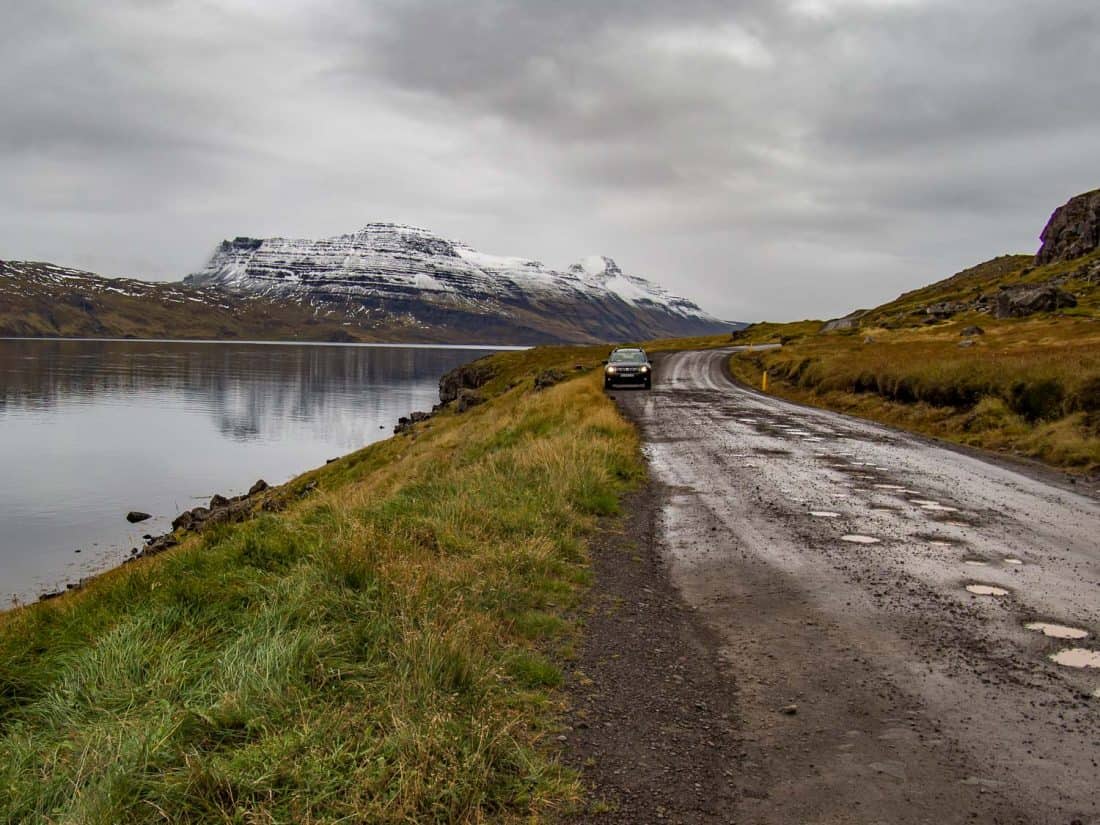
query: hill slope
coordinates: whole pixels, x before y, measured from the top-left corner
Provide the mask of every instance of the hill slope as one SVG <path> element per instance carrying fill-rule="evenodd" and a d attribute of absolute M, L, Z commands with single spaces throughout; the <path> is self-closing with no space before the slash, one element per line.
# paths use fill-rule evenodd
<path fill-rule="evenodd" d="M 1100 199 L 1088 192 L 1056 211 L 1043 235 L 1045 249 L 1039 256 L 1013 255 L 998 257 L 877 307 L 825 323 L 818 321 L 755 325 L 734 336 L 747 342 L 783 342 L 781 351 L 737 355 L 730 363 L 736 376 L 758 387 L 767 370 L 770 391 L 804 402 L 851 413 L 963 443 L 1017 453 L 1086 472 L 1100 470 L 1100 249 L 1080 246 L 1090 222 L 1081 219 L 1079 204 L 1091 200 L 1100 211 Z"/>

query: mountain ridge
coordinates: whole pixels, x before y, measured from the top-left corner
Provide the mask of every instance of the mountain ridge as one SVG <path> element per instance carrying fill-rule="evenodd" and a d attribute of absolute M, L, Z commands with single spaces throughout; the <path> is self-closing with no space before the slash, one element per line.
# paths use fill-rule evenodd
<path fill-rule="evenodd" d="M 337 305 L 354 314 L 407 311 L 438 325 L 441 315 L 456 310 L 510 317 L 530 308 L 577 316 L 578 323 L 597 330 L 602 319 L 614 337 L 711 333 L 737 327 L 709 315 L 688 299 L 676 296 L 641 277 L 624 273 L 613 258 L 592 255 L 561 271 L 529 258 L 488 254 L 420 227 L 391 223 L 370 223 L 355 232 L 318 239 L 239 237 L 221 242 L 203 270 L 188 276 L 183 283 L 194 286 L 218 286 L 233 293 L 305 298 L 328 309 Z"/>
<path fill-rule="evenodd" d="M 349 234 L 318 240 L 237 237 L 220 243 L 205 268 L 177 282 L 150 282 L 129 278 L 110 278 L 49 263 L 0 260 L 0 337 L 141 337 L 290 340 L 350 342 L 521 344 L 603 342 L 720 333 L 744 326 L 712 317 L 692 303 L 640 277 L 625 273 L 610 257 L 591 256 L 561 272 L 532 259 L 486 254 L 418 227 L 375 222 Z"/>

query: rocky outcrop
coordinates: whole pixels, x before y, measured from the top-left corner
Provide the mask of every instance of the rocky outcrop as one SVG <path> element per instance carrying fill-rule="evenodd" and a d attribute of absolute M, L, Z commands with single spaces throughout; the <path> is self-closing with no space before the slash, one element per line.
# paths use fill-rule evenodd
<path fill-rule="evenodd" d="M 266 511 L 280 510 L 285 504 L 285 497 L 271 496 L 258 497 L 272 488 L 262 478 L 254 483 L 246 494 L 230 497 L 215 494 L 211 499 L 209 507 L 196 507 L 181 513 L 172 521 L 172 532 L 159 535 L 144 535 L 145 543 L 142 548 L 132 548 L 124 564 L 161 553 L 180 544 L 178 532 L 199 532 L 214 525 L 241 522 L 253 517 L 259 510 Z M 81 589 L 95 577 L 85 577 L 74 583 L 66 584 L 65 591 L 59 590 L 39 594 L 39 600 L 43 601 L 59 597 L 63 592 Z M 316 489 L 316 481 L 311 481 L 290 492 L 302 497 Z"/>
<path fill-rule="evenodd" d="M 535 376 L 533 384 L 535 390 L 540 391 L 555 385 L 563 381 L 566 377 L 564 373 L 556 369 L 548 369 L 540 372 Z"/>
<path fill-rule="evenodd" d="M 147 520 L 152 516 L 148 513 L 137 511 L 131 511 L 126 514 L 126 520 L 132 524 L 141 522 Z"/>
<path fill-rule="evenodd" d="M 406 416 L 400 417 L 393 430 L 394 434 L 401 434 L 411 430 L 414 425 L 427 420 L 433 416 L 433 413 L 421 411 L 415 411 Z"/>
<path fill-rule="evenodd" d="M 261 479 L 254 483 L 246 494 L 230 497 L 215 494 L 206 507 L 201 506 L 185 511 L 177 516 L 172 523 L 173 531 L 200 531 L 210 526 L 243 521 L 252 515 L 256 504 L 256 496 L 270 488 L 266 482 Z M 152 538 L 146 546 L 145 555 L 149 554 L 150 549 L 160 550 L 167 548 L 157 545 L 167 539 L 175 543 L 171 535 Z"/>
<path fill-rule="evenodd" d="M 1002 290 L 996 297 L 993 316 L 1000 319 L 1024 317 L 1039 312 L 1048 312 L 1076 306 L 1077 302 L 1073 295 L 1051 284 L 1030 285 Z"/>
<path fill-rule="evenodd" d="M 1074 197 L 1054 211 L 1041 234 L 1042 245 L 1034 259 L 1037 265 L 1070 260 L 1086 255 L 1100 248 L 1100 188 Z"/>
<path fill-rule="evenodd" d="M 966 302 L 950 301 L 936 303 L 925 307 L 925 311 L 926 315 L 938 318 L 948 318 L 958 313 L 965 311 L 970 308 Z"/>
<path fill-rule="evenodd" d="M 479 359 L 470 363 L 462 365 L 441 376 L 439 383 L 439 395 L 441 404 L 446 404 L 456 400 L 462 390 L 475 390 L 485 385 L 495 374 L 493 369 L 486 359 Z"/>
<path fill-rule="evenodd" d="M 455 412 L 460 414 L 475 406 L 484 403 L 485 399 L 481 394 L 469 389 L 462 389 L 459 392 L 454 405 Z"/>
<path fill-rule="evenodd" d="M 827 332 L 837 330 L 845 330 L 858 328 L 860 324 L 862 317 L 867 314 L 870 310 L 860 309 L 840 318 L 829 320 L 822 327 L 820 332 Z"/>

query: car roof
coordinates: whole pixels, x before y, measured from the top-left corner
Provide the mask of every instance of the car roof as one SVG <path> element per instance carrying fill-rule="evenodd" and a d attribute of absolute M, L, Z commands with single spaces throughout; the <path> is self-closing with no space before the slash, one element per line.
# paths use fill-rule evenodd
<path fill-rule="evenodd" d="M 618 347 L 613 350 L 613 352 L 629 351 L 644 352 L 644 349 L 640 347 Z"/>

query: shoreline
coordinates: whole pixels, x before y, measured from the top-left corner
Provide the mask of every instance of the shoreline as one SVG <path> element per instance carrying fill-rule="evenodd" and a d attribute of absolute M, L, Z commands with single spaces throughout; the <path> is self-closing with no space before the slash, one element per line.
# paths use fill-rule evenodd
<path fill-rule="evenodd" d="M 541 345 L 458 344 L 432 343 L 335 342 L 302 340 L 224 339 L 152 338 L 85 337 L 0 336 L 0 341 L 86 342 L 148 343 L 235 344 L 289 346 L 346 347 L 362 348 L 433 349 L 513 351 L 525 351 Z"/>
<path fill-rule="evenodd" d="M 0 696 L 0 742 L 9 755 L 0 820 L 27 821 L 39 810 L 77 820 L 94 805 L 112 821 L 131 821 L 154 805 L 167 819 L 204 821 L 232 794 L 235 809 L 256 819 L 332 821 L 432 820 L 529 819 L 560 814 L 579 803 L 579 779 L 558 761 L 551 739 L 561 722 L 557 709 L 569 645 L 580 628 L 572 613 L 590 582 L 586 547 L 601 517 L 618 513 L 621 496 L 639 482 L 643 469 L 634 428 L 617 414 L 597 379 L 603 347 L 501 354 L 454 386 L 454 399 L 429 418 L 416 417 L 402 432 L 251 497 L 246 507 L 257 515 L 184 536 L 171 552 L 106 571 L 78 593 L 0 615 L 0 678 L 12 688 Z M 122 784 L 143 789 L 140 796 L 115 793 Z M 87 759 L 51 758 L 75 751 Z"/>
<path fill-rule="evenodd" d="M 177 530 L 170 526 L 163 532 L 143 531 L 150 537 L 141 539 L 127 538 L 106 546 L 97 546 L 102 564 L 91 565 L 91 569 L 60 571 L 56 578 L 52 577 L 0 601 L 0 614 L 52 600 L 67 593 L 81 590 L 95 579 L 139 559 L 154 555 L 178 543 L 173 537 Z M 195 339 L 66 338 L 0 337 L 0 341 L 31 341 L 79 343 L 102 342 L 165 344 L 228 344 L 292 346 L 296 345 L 372 349 L 450 350 L 475 353 L 524 352 L 533 347 L 514 345 L 499 345 L 362 343 Z M 270 485 L 261 479 L 265 486 L 277 495 L 296 479 L 392 436 L 403 417 L 417 412 L 409 410 L 379 425 L 390 433 L 383 437 L 352 447 L 345 452 L 335 451 L 312 466 L 296 467 L 283 483 Z M 214 493 L 213 499 L 236 503 L 249 496 Z M 170 516 L 158 514 L 157 519 L 170 518 L 173 523 L 187 513 L 204 508 L 200 505 Z M 464 367 L 476 359 L 471 356 L 471 360 L 464 360 L 458 367 L 440 374 L 435 378 L 436 383 L 451 371 Z M 82 544 L 78 553 L 88 548 Z"/>

